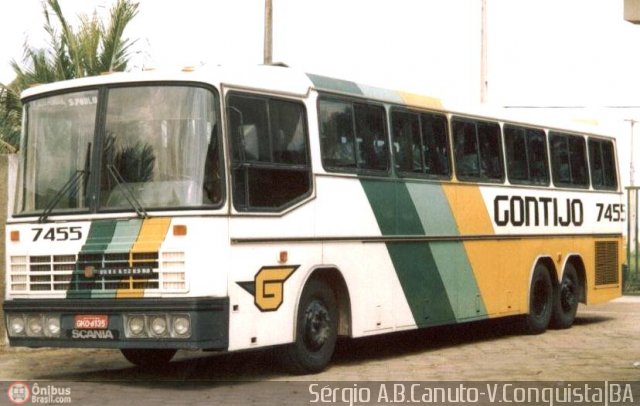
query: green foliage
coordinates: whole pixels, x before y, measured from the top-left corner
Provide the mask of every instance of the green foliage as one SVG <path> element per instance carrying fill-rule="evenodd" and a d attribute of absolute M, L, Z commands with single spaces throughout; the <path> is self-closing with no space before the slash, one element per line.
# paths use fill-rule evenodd
<path fill-rule="evenodd" d="M 11 88 L 5 86 L 0 83 L 0 153 L 15 153 L 19 144 L 21 127 L 21 105 L 18 93 Z"/>
<path fill-rule="evenodd" d="M 131 54 L 131 47 L 135 42 L 123 37 L 124 30 L 138 12 L 138 3 L 134 3 L 130 0 L 120 0 L 112 7 L 106 24 L 98 18 L 96 12 L 91 16 L 83 15 L 79 17 L 79 26 L 76 30 L 67 22 L 58 0 L 47 0 L 43 4 L 43 11 L 45 19 L 44 29 L 49 36 L 49 47 L 45 49 L 34 48 L 25 43 L 24 48 L 24 56 L 22 64 L 15 61 L 10 62 L 17 77 L 10 85 L 0 85 L 0 152 L 10 152 L 18 148 L 22 107 L 18 95 L 23 90 L 34 85 L 88 76 L 98 75 L 107 72 L 126 70 Z M 55 25 L 51 17 L 55 16 Z"/>

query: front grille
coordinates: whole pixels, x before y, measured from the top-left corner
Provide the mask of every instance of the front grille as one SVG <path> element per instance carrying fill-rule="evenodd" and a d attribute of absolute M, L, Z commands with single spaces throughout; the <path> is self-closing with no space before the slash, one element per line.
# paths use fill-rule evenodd
<path fill-rule="evenodd" d="M 618 241 L 597 241 L 595 244 L 595 282 L 596 286 L 600 285 L 619 284 L 618 259 Z"/>
<path fill-rule="evenodd" d="M 41 291 L 56 291 L 65 290 L 68 288 L 72 273 L 75 268 L 75 255 L 55 255 L 53 256 L 12 256 L 10 259 L 10 290 L 14 292 Z"/>
<path fill-rule="evenodd" d="M 154 253 L 107 253 L 103 254 L 89 253 L 80 253 L 78 257 L 77 269 L 71 281 L 70 291 L 101 290 L 101 291 L 120 290 L 159 289 L 158 252 Z M 93 275 L 89 277 L 85 276 L 85 269 L 90 269 Z"/>
<path fill-rule="evenodd" d="M 165 253 L 147 252 L 143 253 L 80 253 L 77 257 L 73 255 L 60 255 L 14 256 L 10 257 L 10 291 L 16 294 L 32 292 L 42 293 L 71 291 L 75 292 L 92 291 L 112 292 L 118 290 L 138 290 L 142 289 L 163 292 L 184 292 L 187 288 L 185 260 L 184 252 L 169 252 Z M 90 278 L 85 277 L 85 269 L 94 274 Z"/>

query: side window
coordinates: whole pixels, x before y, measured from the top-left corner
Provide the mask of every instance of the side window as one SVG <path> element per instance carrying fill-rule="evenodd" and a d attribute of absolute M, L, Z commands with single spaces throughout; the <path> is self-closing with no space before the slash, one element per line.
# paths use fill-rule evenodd
<path fill-rule="evenodd" d="M 388 148 L 385 127 L 385 111 L 382 106 L 334 99 L 321 98 L 319 102 L 319 118 L 322 159 L 324 167 L 331 170 L 344 171 L 364 170 L 369 171 L 387 171 L 389 164 Z"/>
<path fill-rule="evenodd" d="M 595 189 L 608 190 L 616 190 L 618 186 L 613 142 L 605 140 L 601 140 L 590 138 L 588 142 L 592 184 Z"/>
<path fill-rule="evenodd" d="M 452 121 L 452 126 L 454 141 L 454 153 L 456 161 L 456 175 L 462 180 L 501 182 L 504 178 L 500 132 L 500 128 L 497 123 L 472 120 L 455 117 Z"/>
<path fill-rule="evenodd" d="M 507 124 L 504 127 L 507 169 L 510 182 L 516 184 L 524 184 L 549 185 L 549 176 L 548 172 L 545 134 L 543 130 L 520 127 Z"/>
<path fill-rule="evenodd" d="M 425 174 L 441 177 L 450 177 L 449 147 L 449 142 L 447 120 L 445 116 L 436 114 L 426 113 L 421 114 L 422 135 L 424 155 L 425 169 Z"/>
<path fill-rule="evenodd" d="M 394 109 L 391 113 L 393 145 L 393 150 L 397 172 L 404 173 L 423 173 L 423 163 L 422 144 L 420 130 L 420 119 L 418 114 Z"/>
<path fill-rule="evenodd" d="M 428 113 L 421 114 L 394 109 L 391 114 L 393 138 L 393 149 L 397 170 L 401 173 L 413 173 L 439 177 L 449 177 L 450 172 L 448 134 L 446 116 Z"/>
<path fill-rule="evenodd" d="M 353 114 L 353 108 L 351 104 L 340 101 L 320 99 L 319 106 L 320 136 L 323 165 L 328 168 L 338 169 L 357 169 L 355 150 L 355 134 Z"/>
<path fill-rule="evenodd" d="M 301 103 L 275 98 L 231 93 L 227 99 L 227 117 L 232 150 L 233 204 L 238 211 L 277 211 L 297 202 L 311 192 L 311 172 L 308 147 L 305 110 Z"/>
<path fill-rule="evenodd" d="M 589 181 L 586 157 L 586 150 L 584 138 L 580 136 L 573 135 L 555 132 L 550 132 L 550 138 L 551 160 L 554 183 L 559 186 L 564 186 L 585 188 L 589 186 Z"/>

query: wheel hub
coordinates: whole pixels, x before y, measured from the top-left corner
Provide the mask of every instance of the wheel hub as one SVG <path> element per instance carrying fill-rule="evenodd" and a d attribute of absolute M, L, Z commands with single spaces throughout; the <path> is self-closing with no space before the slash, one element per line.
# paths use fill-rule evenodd
<path fill-rule="evenodd" d="M 564 311 L 569 311 L 575 306 L 577 301 L 576 290 L 575 284 L 571 280 L 567 279 L 567 280 L 563 281 L 561 287 L 560 297 L 561 301 L 561 305 Z"/>
<path fill-rule="evenodd" d="M 538 281 L 534 286 L 533 295 L 533 304 L 532 309 L 534 314 L 539 316 L 543 314 L 546 310 L 547 306 L 547 300 L 548 294 L 546 285 L 542 282 Z"/>
<path fill-rule="evenodd" d="M 304 341 L 307 347 L 308 348 L 315 351 L 321 348 L 327 340 L 330 335 L 331 328 L 330 325 L 330 317 L 327 309 L 319 300 L 315 300 L 310 303 L 305 312 L 304 323 Z"/>

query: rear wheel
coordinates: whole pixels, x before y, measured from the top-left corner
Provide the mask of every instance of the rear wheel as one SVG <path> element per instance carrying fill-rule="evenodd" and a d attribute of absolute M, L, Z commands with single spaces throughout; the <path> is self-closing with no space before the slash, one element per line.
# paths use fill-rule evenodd
<path fill-rule="evenodd" d="M 553 286 L 549 272 L 545 265 L 539 264 L 535 267 L 532 279 L 529 296 L 529 312 L 525 318 L 524 323 L 524 327 L 527 334 L 539 334 L 545 331 L 549 325 L 552 316 L 553 300 Z"/>
<path fill-rule="evenodd" d="M 337 337 L 337 316 L 338 318 L 336 299 L 333 291 L 327 283 L 321 280 L 311 279 L 304 288 L 299 304 L 296 325 L 296 337 L 293 343 L 284 348 L 283 358 L 286 366 L 291 372 L 299 374 L 319 372 L 326 368 L 333 354 Z"/>
<path fill-rule="evenodd" d="M 150 368 L 162 366 L 168 364 L 178 350 L 174 349 L 121 349 L 122 354 L 128 361 L 137 366 L 141 367 Z"/>
<path fill-rule="evenodd" d="M 567 263 L 562 279 L 555 295 L 551 322 L 551 326 L 555 328 L 562 329 L 569 328 L 573 324 L 577 310 L 579 293 L 579 282 L 575 268 L 571 263 Z"/>

